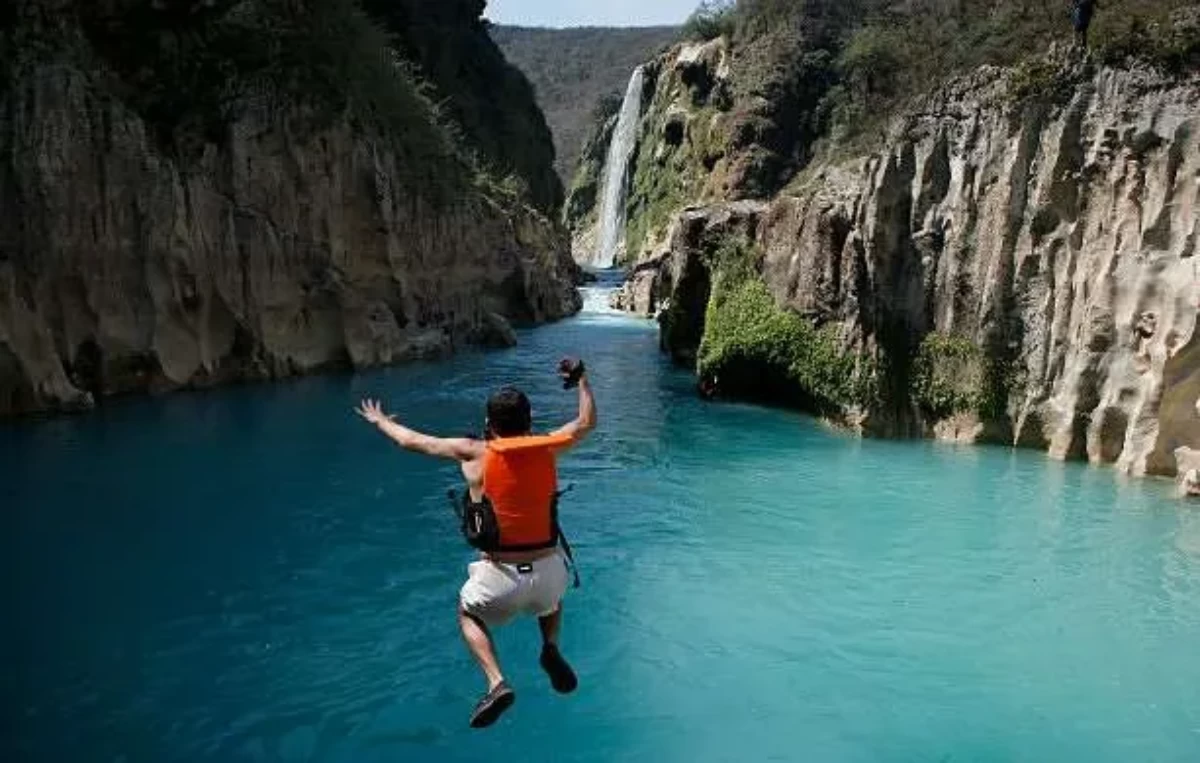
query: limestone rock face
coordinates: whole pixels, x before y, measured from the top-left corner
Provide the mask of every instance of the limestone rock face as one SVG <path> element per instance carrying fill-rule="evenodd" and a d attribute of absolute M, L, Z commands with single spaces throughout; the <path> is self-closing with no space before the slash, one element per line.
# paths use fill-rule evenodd
<path fill-rule="evenodd" d="M 417 159 L 364 136 L 343 120 L 318 131 L 296 129 L 297 114 L 250 110 L 233 123 L 226 140 L 185 161 L 160 149 L 138 116 L 94 88 L 83 72 L 58 64 L 32 68 L 2 99 L 0 129 L 0 202 L 0 415 L 93 405 L 99 397 L 116 393 L 209 385 L 237 379 L 280 377 L 332 367 L 363 367 L 444 353 L 459 345 L 512 342 L 508 320 L 535 322 L 566 316 L 580 307 L 567 241 L 558 228 L 533 208 L 473 191 L 448 198 L 425 192 Z"/>
<path fill-rule="evenodd" d="M 1088 69 L 1077 63 L 1066 97 L 1016 101 L 1006 70 L 986 68 L 952 82 L 893 123 L 882 149 L 851 161 L 813 164 L 755 220 L 756 268 L 778 303 L 822 326 L 835 325 L 843 351 L 876 360 L 879 393 L 861 423 L 866 432 L 996 441 L 1044 449 L 1056 457 L 1111 463 L 1132 474 L 1175 474 L 1177 448 L 1200 448 L 1200 338 L 1196 328 L 1200 303 L 1200 79 L 1168 80 L 1144 70 Z M 961 338 L 983 352 L 990 405 L 939 414 L 923 407 L 912 391 L 913 370 L 924 339 L 933 335 Z M 732 213 L 729 203 L 678 215 L 667 250 L 646 253 L 629 289 L 637 312 L 665 299 L 677 310 L 678 262 L 704 266 L 703 244 L 677 232 Z M 663 336 L 676 358 L 693 359 L 702 331 Z M 704 324 L 703 299 L 681 316 L 671 322 Z"/>

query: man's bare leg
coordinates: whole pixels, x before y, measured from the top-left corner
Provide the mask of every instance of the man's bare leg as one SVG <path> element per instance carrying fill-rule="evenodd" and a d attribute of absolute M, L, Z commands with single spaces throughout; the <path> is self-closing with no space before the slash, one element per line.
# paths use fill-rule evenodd
<path fill-rule="evenodd" d="M 483 623 L 465 612 L 460 608 L 458 613 L 460 629 L 468 649 L 486 676 L 489 691 L 495 689 L 504 679 L 496 656 L 493 642 L 487 629 Z"/>
<path fill-rule="evenodd" d="M 552 686 L 559 693 L 570 693 L 577 687 L 578 681 L 573 671 L 559 651 L 557 643 L 562 621 L 562 607 L 561 603 L 553 613 L 538 618 L 543 641 L 540 665 L 550 678 Z"/>
<path fill-rule="evenodd" d="M 482 728 L 492 725 L 515 702 L 515 694 L 504 680 L 495 654 L 494 645 L 487 629 L 483 622 L 463 611 L 460 606 L 459 613 L 459 621 L 461 632 L 469 650 L 485 674 L 488 684 L 488 691 L 476 705 L 470 717 L 470 725 L 474 728 Z"/>
<path fill-rule="evenodd" d="M 558 636 L 561 629 L 562 615 L 562 606 L 561 602 L 554 613 L 538 618 L 538 622 L 544 644 L 557 646 Z"/>

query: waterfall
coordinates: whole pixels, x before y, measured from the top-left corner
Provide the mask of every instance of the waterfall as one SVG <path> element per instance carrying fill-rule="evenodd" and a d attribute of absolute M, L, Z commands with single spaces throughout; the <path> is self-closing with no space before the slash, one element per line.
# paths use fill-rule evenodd
<path fill-rule="evenodd" d="M 626 198 L 629 161 L 636 141 L 637 127 L 640 116 L 643 85 L 643 70 L 640 65 L 634 70 L 629 82 L 610 144 L 602 176 L 603 190 L 599 212 L 599 224 L 598 247 L 591 259 L 591 265 L 597 268 L 610 268 L 614 265 L 618 251 L 624 245 L 626 222 Z"/>

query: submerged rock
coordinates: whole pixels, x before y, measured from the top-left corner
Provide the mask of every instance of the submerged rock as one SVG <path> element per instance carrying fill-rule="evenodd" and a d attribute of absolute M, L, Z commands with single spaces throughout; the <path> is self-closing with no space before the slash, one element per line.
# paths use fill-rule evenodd
<path fill-rule="evenodd" d="M 1181 447 L 1174 452 L 1175 459 L 1177 466 L 1177 477 L 1178 491 L 1181 496 L 1200 498 L 1200 450 L 1186 447 Z"/>

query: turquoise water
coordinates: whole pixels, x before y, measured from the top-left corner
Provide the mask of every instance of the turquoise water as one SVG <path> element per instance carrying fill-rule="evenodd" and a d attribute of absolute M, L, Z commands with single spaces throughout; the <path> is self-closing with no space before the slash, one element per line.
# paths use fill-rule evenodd
<path fill-rule="evenodd" d="M 832 434 L 799 415 L 696 400 L 690 379 L 660 361 L 651 325 L 595 314 L 525 334 L 514 350 L 362 375 L 114 403 L 94 415 L 0 428 L 3 579 L 1 643 L 6 660 L 4 761 L 658 761 L 1200 761 L 1200 512 L 1172 501 L 1167 485 L 1007 450 L 857 440 Z M 581 691 L 565 699 L 552 694 L 537 667 L 536 626 L 523 622 L 500 633 L 499 649 L 519 701 L 497 727 L 472 733 L 465 720 L 483 685 L 458 640 L 452 609 L 468 560 L 442 496 L 456 469 L 399 452 L 349 413 L 359 396 L 380 395 L 407 423 L 455 435 L 479 428 L 483 395 L 502 381 L 526 385 L 546 427 L 572 415 L 572 398 L 553 381 L 553 364 L 564 351 L 587 358 L 598 390 L 602 424 L 594 440 L 562 467 L 577 488 L 563 511 L 582 566 L 585 586 L 568 597 L 564 651 L 580 672 Z"/>

